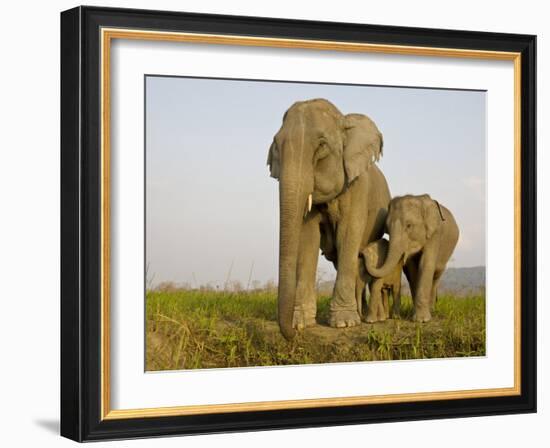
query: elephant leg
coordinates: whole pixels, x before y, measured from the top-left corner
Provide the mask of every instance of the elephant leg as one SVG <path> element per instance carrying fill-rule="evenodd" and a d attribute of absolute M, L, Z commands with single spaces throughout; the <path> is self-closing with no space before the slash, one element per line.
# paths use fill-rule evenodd
<path fill-rule="evenodd" d="M 362 316 L 362 310 L 363 292 L 365 288 L 365 281 L 362 275 L 358 274 L 356 282 L 355 297 L 356 297 L 357 309 L 359 316 Z"/>
<path fill-rule="evenodd" d="M 392 313 L 392 318 L 395 319 L 399 319 L 400 317 L 401 303 L 401 283 L 399 282 L 394 285 L 392 289 L 393 302 Z"/>
<path fill-rule="evenodd" d="M 426 251 L 422 255 L 420 259 L 418 278 L 418 282 L 416 286 L 415 301 L 415 310 L 413 320 L 420 322 L 426 322 L 431 320 L 431 311 L 432 291 L 435 268 L 435 255 L 430 252 Z"/>
<path fill-rule="evenodd" d="M 318 262 L 320 242 L 320 231 L 319 227 L 320 215 L 313 212 L 305 221 L 302 228 L 299 248 L 297 268 L 297 283 L 295 304 L 293 320 L 293 327 L 299 330 L 316 324 L 317 296 L 315 281 Z"/>
<path fill-rule="evenodd" d="M 354 326 L 360 324 L 361 320 L 358 311 L 356 296 L 356 284 L 358 265 L 357 259 L 359 251 L 359 238 L 349 235 L 348 240 L 342 240 L 338 252 L 338 267 L 336 280 L 334 288 L 333 297 L 331 302 L 329 324 L 334 327 L 341 328 Z"/>
<path fill-rule="evenodd" d="M 340 205 L 340 212 L 343 217 L 338 223 L 336 234 L 336 241 L 338 261 L 338 268 L 330 310 L 329 325 L 336 328 L 350 327 L 360 324 L 361 320 L 357 310 L 356 291 L 356 281 L 358 274 L 358 258 L 361 241 L 366 223 L 367 214 L 366 203 L 356 203 L 352 206 L 349 196 L 346 203 Z"/>
<path fill-rule="evenodd" d="M 431 304 L 430 306 L 432 313 L 434 309 L 437 299 L 437 295 L 438 287 L 440 283 L 442 275 L 442 272 L 435 272 L 434 277 L 431 294 Z"/>
<path fill-rule="evenodd" d="M 381 306 L 382 315 L 378 315 L 378 320 L 382 321 L 388 319 L 389 317 L 389 289 L 385 286 L 382 290 L 382 308 Z"/>
<path fill-rule="evenodd" d="M 368 304 L 368 309 L 366 319 L 367 323 L 373 323 L 384 319 L 380 319 L 381 316 L 384 316 L 384 311 L 382 295 L 382 283 L 380 279 L 377 279 L 370 283 L 369 289 L 370 293 Z"/>

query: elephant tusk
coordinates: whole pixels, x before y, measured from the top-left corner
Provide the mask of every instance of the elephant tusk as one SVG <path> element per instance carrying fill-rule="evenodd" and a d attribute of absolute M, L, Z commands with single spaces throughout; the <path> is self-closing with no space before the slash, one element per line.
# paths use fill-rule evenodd
<path fill-rule="evenodd" d="M 308 197 L 307 201 L 307 205 L 305 210 L 304 213 L 304 219 L 306 218 L 309 212 L 311 212 L 312 206 L 312 195 L 311 193 Z"/>

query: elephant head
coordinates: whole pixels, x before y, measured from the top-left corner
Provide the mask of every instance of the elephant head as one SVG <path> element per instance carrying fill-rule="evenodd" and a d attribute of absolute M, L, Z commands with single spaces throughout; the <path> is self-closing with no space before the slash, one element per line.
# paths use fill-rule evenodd
<path fill-rule="evenodd" d="M 420 252 L 439 230 L 444 220 L 439 203 L 428 195 L 416 196 L 409 195 L 395 198 L 390 202 L 386 223 L 386 228 L 390 237 L 388 253 L 385 262 L 379 267 L 366 257 L 365 261 L 368 272 L 374 277 L 381 278 L 389 275 L 401 260 L 405 261 L 410 257 Z"/>
<path fill-rule="evenodd" d="M 270 148 L 267 163 L 270 169 L 271 176 L 279 180 L 280 218 L 279 276 L 278 293 L 278 316 L 281 332 L 288 340 L 296 334 L 292 326 L 292 319 L 295 301 L 297 259 L 302 225 L 314 205 L 328 202 L 338 195 L 361 174 L 367 171 L 370 165 L 380 158 L 382 151 L 382 136 L 375 125 L 368 117 L 358 114 L 343 115 L 333 104 L 323 98 L 294 103 L 284 114 L 282 126 L 275 136 Z"/>

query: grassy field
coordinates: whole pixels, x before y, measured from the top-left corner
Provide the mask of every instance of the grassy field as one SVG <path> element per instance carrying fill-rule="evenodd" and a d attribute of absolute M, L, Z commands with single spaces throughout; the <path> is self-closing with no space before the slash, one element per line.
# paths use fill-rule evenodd
<path fill-rule="evenodd" d="M 146 304 L 146 370 L 163 370 L 259 366 L 380 360 L 481 356 L 485 355 L 485 298 L 480 296 L 460 298 L 445 296 L 439 298 L 431 323 L 417 324 L 411 321 L 412 305 L 410 297 L 402 298 L 402 318 L 373 324 L 363 323 L 359 326 L 341 330 L 327 327 L 329 298 L 323 296 L 318 303 L 317 326 L 308 329 L 291 342 L 287 342 L 280 334 L 276 320 L 276 293 L 271 291 L 240 292 L 236 293 L 212 291 L 181 290 L 169 292 L 152 291 L 147 293 Z"/>

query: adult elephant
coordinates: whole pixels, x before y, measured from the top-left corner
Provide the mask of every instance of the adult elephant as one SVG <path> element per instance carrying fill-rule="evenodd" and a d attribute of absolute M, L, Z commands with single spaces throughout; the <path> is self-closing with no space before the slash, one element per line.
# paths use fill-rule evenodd
<path fill-rule="evenodd" d="M 419 196 L 408 195 L 394 198 L 390 203 L 386 224 L 390 239 L 388 254 L 384 264 L 378 268 L 367 259 L 365 261 L 368 272 L 375 277 L 384 277 L 394 270 L 397 264 L 403 260 L 405 261 L 404 270 L 411 289 L 414 301 L 414 321 L 425 322 L 431 320 L 431 312 L 436 300 L 438 286 L 442 275 L 458 241 L 459 235 L 459 229 L 454 217 L 450 211 L 426 194 Z"/>
<path fill-rule="evenodd" d="M 288 339 L 294 338 L 296 330 L 315 324 L 316 300 L 315 280 L 322 232 L 324 242 L 331 241 L 335 248 L 334 261 L 338 269 L 330 310 L 329 325 L 340 328 L 353 326 L 361 323 L 357 308 L 356 289 L 359 250 L 382 236 L 390 195 L 386 180 L 375 163 L 382 153 L 382 136 L 376 126 L 368 117 L 358 114 L 343 115 L 333 104 L 323 98 L 294 103 L 284 115 L 282 126 L 275 136 L 269 151 L 268 160 L 271 176 L 279 180 L 280 212 L 279 280 L 278 287 L 278 319 L 282 334 Z"/>

